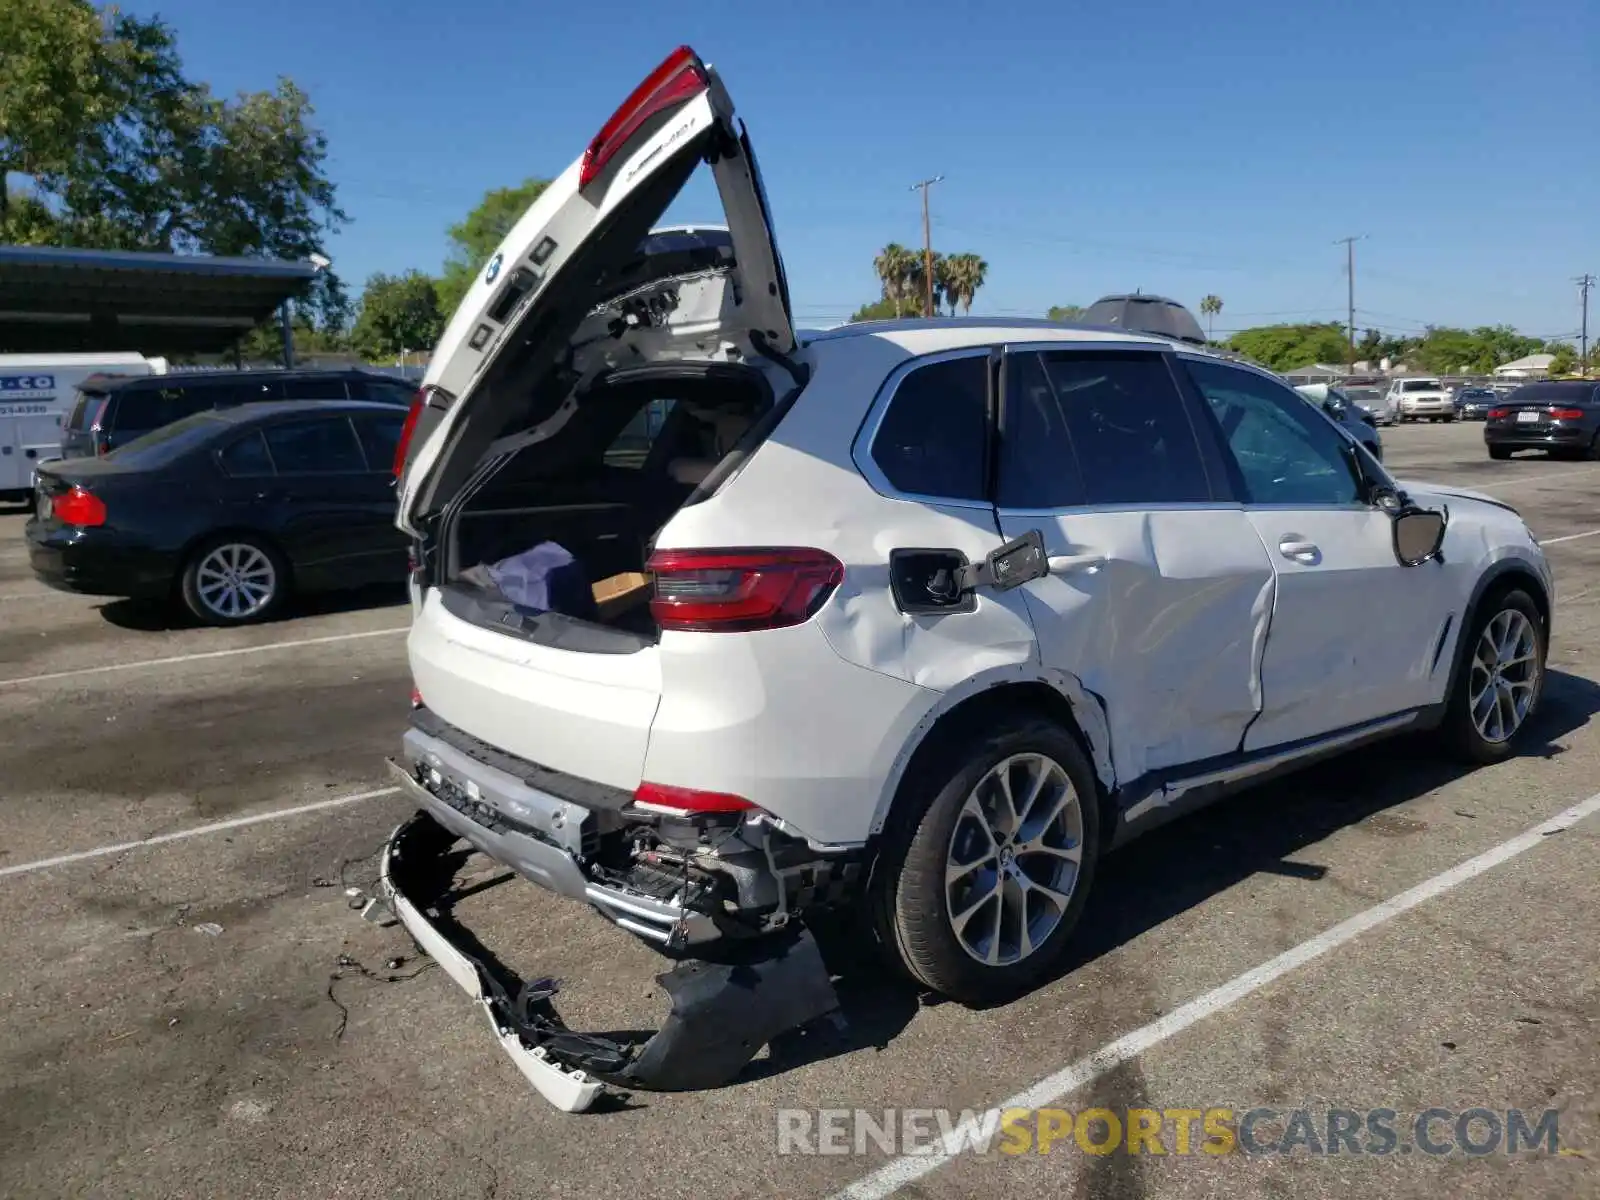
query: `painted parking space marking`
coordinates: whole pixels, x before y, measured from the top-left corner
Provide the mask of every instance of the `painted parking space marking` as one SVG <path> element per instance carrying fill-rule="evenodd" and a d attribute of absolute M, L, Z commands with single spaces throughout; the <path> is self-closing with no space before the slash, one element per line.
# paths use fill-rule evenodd
<path fill-rule="evenodd" d="M 1532 849 L 1549 836 L 1562 832 L 1600 810 L 1599 792 L 1522 833 L 1328 929 L 1306 941 L 1186 1003 L 1166 1015 L 1115 1040 L 1000 1103 L 994 1111 L 1048 1107 L 1190 1027 L 1225 1010 L 1300 967 L 1413 909 Z M 898 1157 L 836 1194 L 835 1200 L 883 1200 L 958 1157 L 978 1129 L 979 1118 L 959 1123 L 925 1153 Z"/>

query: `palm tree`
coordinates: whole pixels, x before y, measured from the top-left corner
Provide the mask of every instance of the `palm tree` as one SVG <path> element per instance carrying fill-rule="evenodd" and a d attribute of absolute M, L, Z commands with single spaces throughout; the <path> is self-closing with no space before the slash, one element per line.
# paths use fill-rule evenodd
<path fill-rule="evenodd" d="M 978 255 L 971 253 L 952 254 L 946 261 L 951 285 L 946 295 L 953 293 L 952 314 L 954 310 L 953 299 L 959 299 L 965 313 L 970 314 L 970 308 L 977 292 L 986 281 L 987 263 Z"/>
<path fill-rule="evenodd" d="M 893 302 L 896 314 L 903 315 L 903 305 L 909 286 L 913 269 L 917 265 L 914 255 L 900 243 L 890 243 L 884 247 L 874 261 L 874 268 L 882 283 L 884 297 Z"/>
<path fill-rule="evenodd" d="M 1214 340 L 1212 332 L 1215 315 L 1220 314 L 1223 308 L 1223 300 L 1214 294 L 1207 294 L 1200 303 L 1200 312 L 1207 317 L 1208 323 L 1207 331 L 1208 341 Z"/>

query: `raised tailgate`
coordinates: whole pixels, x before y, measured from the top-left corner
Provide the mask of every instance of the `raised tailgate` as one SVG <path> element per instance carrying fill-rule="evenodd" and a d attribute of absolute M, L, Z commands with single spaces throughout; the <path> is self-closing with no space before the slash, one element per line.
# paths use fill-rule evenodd
<path fill-rule="evenodd" d="M 556 771 L 631 791 L 640 783 L 651 724 L 659 704 L 661 684 L 658 650 L 652 645 L 627 654 L 582 653 L 543 646 L 475 625 L 448 612 L 439 589 L 429 588 L 412 627 L 408 644 L 413 680 L 426 706 L 446 722 L 501 750 Z"/>

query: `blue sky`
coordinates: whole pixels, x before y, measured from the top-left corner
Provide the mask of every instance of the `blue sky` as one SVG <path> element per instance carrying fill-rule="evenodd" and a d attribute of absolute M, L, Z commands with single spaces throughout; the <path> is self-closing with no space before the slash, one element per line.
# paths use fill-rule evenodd
<path fill-rule="evenodd" d="M 173 0 L 125 6 L 172 22 L 190 72 L 223 92 L 267 87 L 286 73 L 310 92 L 330 142 L 329 168 L 352 222 L 329 247 L 338 271 L 356 287 L 373 270 L 437 269 L 446 251 L 445 232 L 487 189 L 566 167 L 638 79 L 683 41 L 719 67 L 760 154 L 800 324 L 833 324 L 879 292 L 870 260 L 886 241 L 921 245 L 916 179 L 944 174 L 933 194 L 935 248 L 982 254 L 990 275 L 973 311 L 1040 316 L 1048 306 L 1138 288 L 1196 305 L 1210 291 L 1225 300 L 1217 331 L 1281 320 L 1344 319 L 1344 235 L 1357 234 L 1357 325 L 1414 333 L 1424 324 L 1512 323 L 1530 334 L 1575 336 L 1579 321 L 1575 275 L 1600 271 L 1600 22 L 1590 0 L 1424 0 L 1136 4 L 900 2 L 544 4 L 536 0 L 280 0 L 266 5 Z M 693 184 L 671 216 L 720 220 L 713 191 Z"/>

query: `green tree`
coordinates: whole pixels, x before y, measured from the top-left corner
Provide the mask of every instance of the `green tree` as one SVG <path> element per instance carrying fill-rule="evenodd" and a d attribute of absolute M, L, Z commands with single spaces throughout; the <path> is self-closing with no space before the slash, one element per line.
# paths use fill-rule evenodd
<path fill-rule="evenodd" d="M 1322 323 L 1286 324 L 1257 327 L 1240 331 L 1227 343 L 1231 349 L 1272 370 L 1287 371 L 1314 363 L 1343 363 L 1349 351 L 1345 327 L 1336 322 Z"/>
<path fill-rule="evenodd" d="M 897 319 L 901 314 L 898 302 L 887 297 L 883 297 L 878 300 L 862 306 L 856 310 L 849 319 L 850 323 L 865 321 Z"/>
<path fill-rule="evenodd" d="M 874 259 L 874 269 L 881 283 L 884 297 L 893 303 L 895 316 L 903 316 L 914 273 L 917 269 L 912 252 L 899 243 L 888 243 Z"/>
<path fill-rule="evenodd" d="M 461 222 L 448 229 L 450 248 L 437 289 L 440 310 L 447 321 L 456 310 L 478 274 L 484 267 L 512 228 L 549 185 L 549 180 L 530 178 L 518 185 L 489 190 Z"/>
<path fill-rule="evenodd" d="M 305 258 L 322 251 L 325 236 L 347 221 L 324 170 L 327 147 L 308 98 L 290 79 L 280 79 L 274 90 L 221 99 L 185 75 L 173 30 L 159 18 L 143 19 L 81 0 L 0 0 L 0 239 L 139 250 Z M 344 296 L 336 276 L 323 271 L 308 305 L 319 327 L 335 328 L 343 318 Z M 13 198 L 10 175 L 21 177 Z"/>
<path fill-rule="evenodd" d="M 960 302 L 964 313 L 969 314 L 974 298 L 986 281 L 988 263 L 975 253 L 964 252 L 950 256 L 948 269 L 955 296 Z"/>
<path fill-rule="evenodd" d="M 378 273 L 369 278 L 362 296 L 360 310 L 351 333 L 351 345 L 368 360 L 395 358 L 404 350 L 431 350 L 443 331 L 445 320 L 440 307 L 436 283 L 432 278 L 418 271 L 413 270 L 397 277 Z"/>
<path fill-rule="evenodd" d="M 1223 306 L 1222 299 L 1214 294 L 1208 294 L 1200 301 L 1200 311 L 1207 319 L 1207 341 L 1213 340 L 1214 317 L 1222 312 Z"/>
<path fill-rule="evenodd" d="M 1357 358 L 1374 366 L 1381 359 L 1384 343 L 1384 338 L 1380 331 L 1373 329 L 1366 329 L 1357 347 Z"/>
<path fill-rule="evenodd" d="M 1559 343 L 1552 352 L 1553 356 L 1552 361 L 1548 369 L 1549 376 L 1554 377 L 1568 375 L 1574 373 L 1577 367 L 1577 355 L 1573 347 L 1564 343 Z"/>
<path fill-rule="evenodd" d="M 1087 308 L 1074 304 L 1051 306 L 1047 311 L 1046 316 L 1047 320 L 1066 322 L 1080 321 Z"/>

